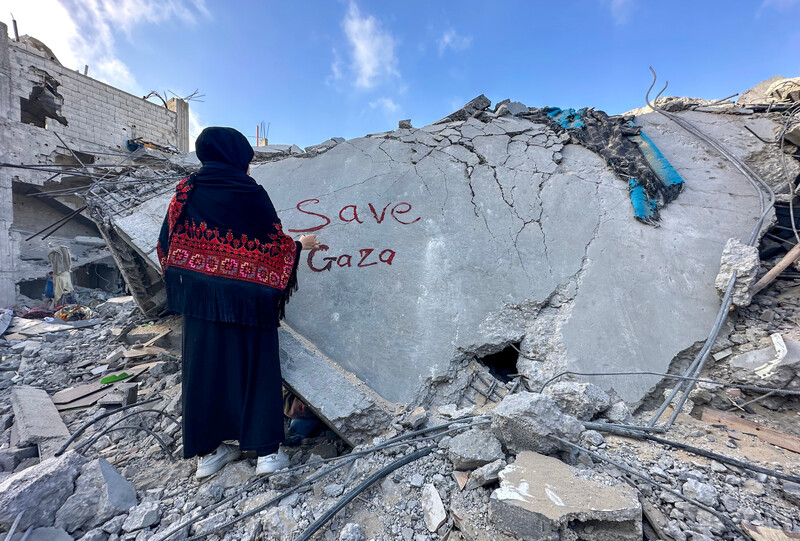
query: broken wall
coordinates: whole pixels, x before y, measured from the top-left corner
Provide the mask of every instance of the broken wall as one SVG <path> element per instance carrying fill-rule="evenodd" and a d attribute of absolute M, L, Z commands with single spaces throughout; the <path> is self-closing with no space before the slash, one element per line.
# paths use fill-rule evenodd
<path fill-rule="evenodd" d="M 70 150 L 75 151 L 84 163 L 115 163 L 130 152 L 125 146 L 128 140 L 138 138 L 185 151 L 189 148 L 188 104 L 182 99 L 169 100 L 169 108 L 133 95 L 61 65 L 46 47 L 36 46 L 38 42 L 25 36 L 16 42 L 9 39 L 7 25 L 0 23 L 0 161 L 13 164 L 78 164 Z M 27 258 L 22 238 L 54 221 L 51 216 L 42 215 L 38 226 L 17 227 L 21 221 L 13 219 L 15 212 L 25 212 L 19 205 L 22 199 L 10 196 L 12 183 L 41 187 L 51 174 L 23 169 L 0 168 L 0 261 L 0 307 L 13 305 L 16 297 L 14 286 L 21 278 L 20 253 Z M 62 137 L 69 149 L 58 140 L 56 133 Z M 99 236 L 95 228 L 90 236 Z M 61 177 L 51 182 L 60 183 Z"/>

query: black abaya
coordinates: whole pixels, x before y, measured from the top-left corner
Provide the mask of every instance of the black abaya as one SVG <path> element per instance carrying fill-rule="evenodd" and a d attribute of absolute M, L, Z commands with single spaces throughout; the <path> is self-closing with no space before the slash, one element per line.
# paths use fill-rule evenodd
<path fill-rule="evenodd" d="M 184 315 L 183 330 L 183 441 L 185 458 L 211 453 L 224 440 L 238 440 L 241 450 L 254 450 L 260 457 L 276 452 L 284 437 L 282 392 L 277 327 L 254 327 L 229 323 L 215 322 Z"/>

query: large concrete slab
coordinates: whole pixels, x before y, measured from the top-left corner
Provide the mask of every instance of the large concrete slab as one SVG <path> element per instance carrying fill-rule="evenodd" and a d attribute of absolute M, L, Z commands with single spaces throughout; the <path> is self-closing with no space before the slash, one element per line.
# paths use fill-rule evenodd
<path fill-rule="evenodd" d="M 40 457 L 44 459 L 53 456 L 55 452 L 70 436 L 69 431 L 48 394 L 43 390 L 27 386 L 14 386 L 11 391 L 11 403 L 14 413 L 14 418 L 19 440 L 19 446 L 38 445 Z"/>
<path fill-rule="evenodd" d="M 746 241 L 759 213 L 759 201 L 747 179 L 681 129 L 655 113 L 636 119 L 687 183 L 683 194 L 661 212 L 661 228 L 650 227 L 634 220 L 626 181 L 617 177 L 600 157 L 545 126 L 519 116 L 494 117 L 484 112 L 481 122 L 475 118 L 416 129 L 406 129 L 342 142 L 320 155 L 294 156 L 252 167 L 251 175 L 267 189 L 289 233 L 315 232 L 324 246 L 320 251 L 302 253 L 299 290 L 287 308 L 287 323 L 325 356 L 356 376 L 389 401 L 407 402 L 423 396 L 430 386 L 453 378 L 467 359 L 493 353 L 520 341 L 525 358 L 517 366 L 535 384 L 562 370 L 666 370 L 675 356 L 706 337 L 720 304 L 713 285 L 723 247 L 731 236 Z M 683 112 L 737 153 L 770 173 L 776 155 L 742 129 L 745 124 L 765 133 L 777 125 L 768 118 Z M 170 195 L 151 200 L 130 215 L 113 217 L 114 223 L 153 264 L 155 240 Z M 635 403 L 657 382 L 656 376 L 591 380 Z"/>

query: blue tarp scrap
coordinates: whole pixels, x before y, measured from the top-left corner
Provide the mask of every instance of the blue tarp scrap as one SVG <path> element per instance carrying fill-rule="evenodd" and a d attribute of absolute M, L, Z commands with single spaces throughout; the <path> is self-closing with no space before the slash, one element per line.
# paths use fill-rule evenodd
<path fill-rule="evenodd" d="M 660 217 L 659 211 L 677 197 L 683 189 L 684 181 L 656 146 L 631 119 L 619 116 L 609 116 L 605 113 L 591 108 L 563 109 L 556 107 L 546 107 L 539 110 L 532 110 L 526 117 L 548 122 L 556 131 L 569 131 L 572 140 L 601 156 L 620 178 L 628 182 L 635 217 L 644 223 L 656 226 Z"/>

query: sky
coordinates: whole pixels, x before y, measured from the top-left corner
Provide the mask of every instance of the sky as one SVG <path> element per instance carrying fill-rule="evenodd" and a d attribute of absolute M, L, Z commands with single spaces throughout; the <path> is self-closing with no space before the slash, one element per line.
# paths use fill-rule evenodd
<path fill-rule="evenodd" d="M 21 35 L 28 34 L 46 43 L 65 66 L 82 71 L 89 64 L 89 75 L 140 96 L 154 90 L 186 96 L 197 90 L 205 97 L 190 102 L 192 139 L 207 125 L 233 126 L 255 141 L 256 125 L 268 122 L 270 143 L 310 146 L 334 137 L 352 138 L 396 128 L 398 120 L 410 118 L 417 128 L 442 118 L 483 92 L 493 103 L 508 98 L 530 106 L 595 107 L 614 115 L 643 106 L 645 93 L 652 80 L 647 66 L 655 67 L 661 82 L 670 81 L 666 94 L 718 99 L 743 91 L 774 75 L 800 76 L 800 0 L 654 1 L 648 0 L 474 1 L 386 0 L 310 0 L 306 1 L 226 0 L 0 0 L 0 20 L 10 27 L 13 13 Z"/>

